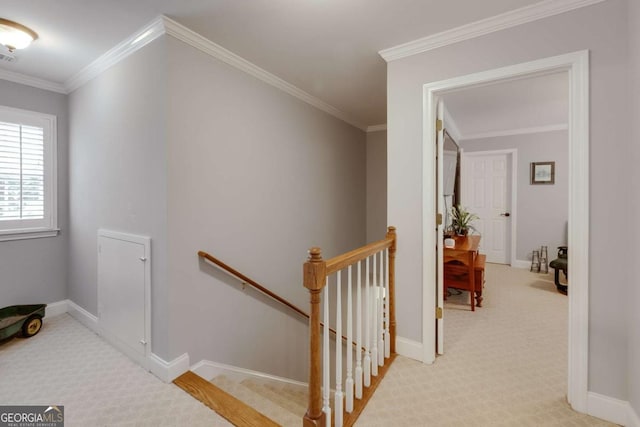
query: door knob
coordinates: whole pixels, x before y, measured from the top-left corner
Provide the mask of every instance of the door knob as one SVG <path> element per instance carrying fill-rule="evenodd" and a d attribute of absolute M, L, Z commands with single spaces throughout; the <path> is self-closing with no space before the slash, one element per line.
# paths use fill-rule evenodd
<path fill-rule="evenodd" d="M 510 217 L 510 213 L 506 212 L 507 213 L 501 213 L 500 216 L 509 217 Z"/>

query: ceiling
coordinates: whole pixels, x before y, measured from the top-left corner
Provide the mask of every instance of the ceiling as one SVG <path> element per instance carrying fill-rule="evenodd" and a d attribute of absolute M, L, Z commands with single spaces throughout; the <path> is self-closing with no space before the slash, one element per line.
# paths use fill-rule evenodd
<path fill-rule="evenodd" d="M 29 49 L 16 52 L 17 60 L 12 63 L 0 63 L 2 69 L 63 84 L 98 57 L 157 17 L 163 14 L 338 109 L 362 125 L 378 125 L 386 122 L 386 62 L 377 54 L 380 50 L 539 2 L 539 0 L 485 0 L 481 2 L 465 0 L 247 0 L 19 0 L 0 0 L 0 17 L 18 22 L 35 30 L 41 36 Z"/>
<path fill-rule="evenodd" d="M 544 130 L 555 130 L 566 128 L 568 120 L 569 102 L 568 72 L 559 72 L 546 75 L 515 80 L 467 89 L 448 94 L 443 97 L 444 104 L 454 124 L 454 133 L 460 139 L 473 139 L 490 136 L 509 135 Z M 447 123 L 445 118 L 445 128 Z"/>

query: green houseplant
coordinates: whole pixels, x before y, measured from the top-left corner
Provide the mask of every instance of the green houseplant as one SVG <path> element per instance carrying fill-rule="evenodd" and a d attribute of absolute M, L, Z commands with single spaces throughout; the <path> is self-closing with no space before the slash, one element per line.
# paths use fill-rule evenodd
<path fill-rule="evenodd" d="M 476 230 L 471 224 L 474 220 L 478 219 L 478 216 L 472 213 L 468 212 L 465 208 L 460 205 L 456 205 L 451 208 L 451 227 L 453 232 L 458 235 L 465 236 L 469 233 L 469 230 Z"/>

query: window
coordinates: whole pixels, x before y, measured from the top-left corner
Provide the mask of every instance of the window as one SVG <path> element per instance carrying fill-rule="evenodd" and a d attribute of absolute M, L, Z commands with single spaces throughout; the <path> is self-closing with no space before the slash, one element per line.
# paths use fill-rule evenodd
<path fill-rule="evenodd" d="M 8 240 L 54 236 L 57 234 L 56 177 L 56 116 L 0 106 L 0 240 Z"/>

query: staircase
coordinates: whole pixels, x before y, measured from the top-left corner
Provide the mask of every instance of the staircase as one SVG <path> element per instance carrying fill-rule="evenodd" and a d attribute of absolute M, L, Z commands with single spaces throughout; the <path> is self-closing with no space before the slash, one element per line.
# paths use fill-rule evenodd
<path fill-rule="evenodd" d="M 190 371 L 173 381 L 236 426 L 299 426 L 301 421 L 305 427 L 348 427 L 353 425 L 373 394 L 395 358 L 395 269 L 396 235 L 395 227 L 389 227 L 385 238 L 327 260 L 323 259 L 319 247 L 309 249 L 309 257 L 303 266 L 303 285 L 309 291 L 311 311 L 307 313 L 226 264 L 203 251 L 197 253 L 202 259 L 210 262 L 301 315 L 309 319 L 309 382 L 307 387 L 299 388 L 263 380 L 234 380 L 221 375 L 209 382 Z M 330 306 L 335 308 L 335 322 L 330 316 Z M 328 325 L 334 321 L 335 330 Z M 335 344 L 331 350 L 332 339 Z M 346 328 L 346 337 L 342 332 Z"/>
<path fill-rule="evenodd" d="M 305 413 L 308 402 L 308 391 L 306 387 L 293 384 L 287 384 L 271 380 L 250 378 L 246 379 L 235 379 L 221 374 L 208 382 L 192 372 L 188 372 L 175 379 L 174 383 L 192 395 L 236 426 L 299 426 Z"/>

